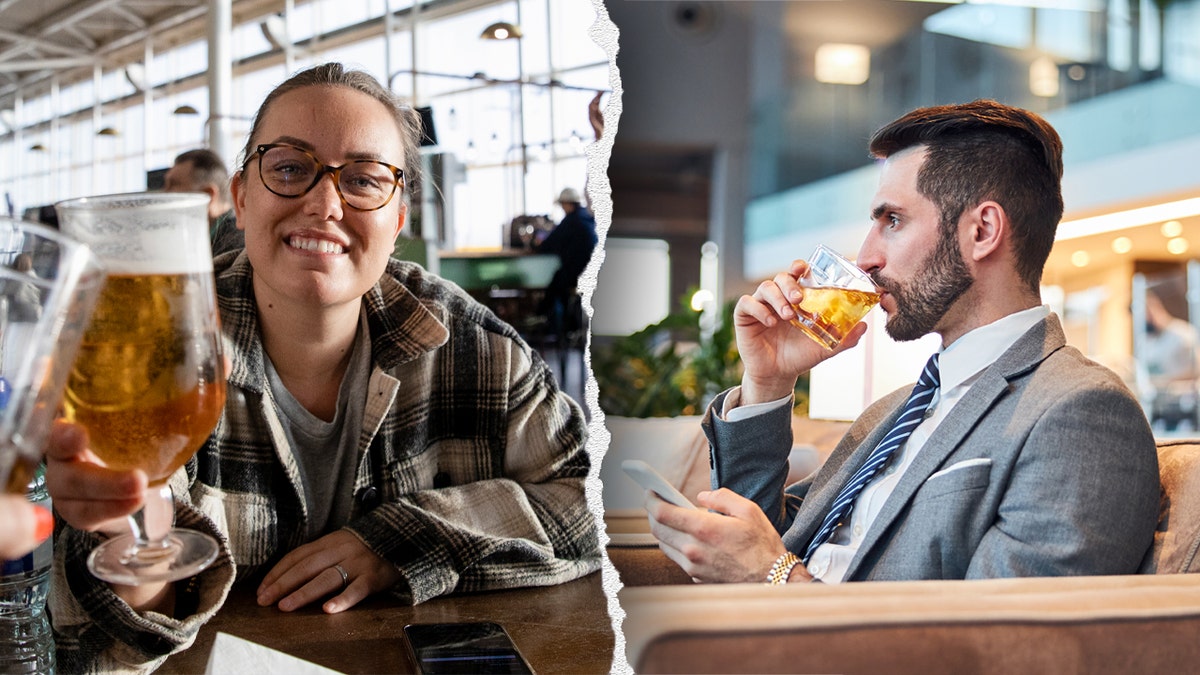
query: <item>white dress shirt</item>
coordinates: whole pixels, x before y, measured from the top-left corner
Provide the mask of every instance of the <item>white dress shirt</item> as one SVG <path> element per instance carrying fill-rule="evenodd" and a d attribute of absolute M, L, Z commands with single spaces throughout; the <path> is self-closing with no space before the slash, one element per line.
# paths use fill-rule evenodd
<path fill-rule="evenodd" d="M 901 478 L 932 434 L 986 368 L 1015 343 L 1018 338 L 1049 315 L 1048 307 L 1040 306 L 1009 315 L 990 324 L 974 329 L 943 350 L 939 359 L 940 385 L 924 420 L 892 457 L 886 469 L 878 474 L 863 490 L 857 498 L 848 522 L 835 530 L 829 540 L 814 551 L 807 568 L 809 573 L 827 583 L 834 583 L 842 581 L 867 532 Z M 791 396 L 767 403 L 731 408 L 740 398 L 740 391 L 738 396 L 728 396 L 722 417 L 728 421 L 739 421 L 789 403 Z"/>

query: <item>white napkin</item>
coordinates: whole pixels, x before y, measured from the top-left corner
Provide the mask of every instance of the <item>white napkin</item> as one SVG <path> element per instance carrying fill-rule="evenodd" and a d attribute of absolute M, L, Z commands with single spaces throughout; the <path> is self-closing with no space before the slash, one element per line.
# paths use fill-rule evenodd
<path fill-rule="evenodd" d="M 262 675 L 266 673 L 288 673 L 292 675 L 341 675 L 337 672 L 226 633 L 218 632 L 214 640 L 206 670 L 206 675 Z"/>

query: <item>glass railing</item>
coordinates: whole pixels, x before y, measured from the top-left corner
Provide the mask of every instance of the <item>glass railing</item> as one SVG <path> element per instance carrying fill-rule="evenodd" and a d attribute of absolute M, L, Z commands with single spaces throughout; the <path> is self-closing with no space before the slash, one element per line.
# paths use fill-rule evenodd
<path fill-rule="evenodd" d="M 926 18 L 922 24 L 890 44 L 871 50 L 869 79 L 858 85 L 820 83 L 809 72 L 798 72 L 774 92 L 755 101 L 752 117 L 750 195 L 758 198 L 869 165 L 865 141 L 873 130 L 916 107 L 989 98 L 1064 120 L 1097 116 L 1090 112 L 1072 113 L 1075 108 L 1146 83 L 1161 82 L 1152 102 L 1144 105 L 1148 117 L 1128 119 L 1102 133 L 1094 129 L 1086 131 L 1091 142 L 1071 144 L 1079 160 L 1127 142 L 1131 134 L 1151 144 L 1194 132 L 1195 107 L 1192 103 L 1196 85 L 1200 85 L 1200 53 L 1189 36 L 1200 30 L 1200 0 L 1142 1 L 1132 13 L 1130 0 L 1032 0 L 980 1 L 948 6 Z M 1166 5 L 1165 23 L 1160 23 L 1157 5 Z M 1152 138 L 1141 138 L 1140 128 L 1147 127 Z"/>

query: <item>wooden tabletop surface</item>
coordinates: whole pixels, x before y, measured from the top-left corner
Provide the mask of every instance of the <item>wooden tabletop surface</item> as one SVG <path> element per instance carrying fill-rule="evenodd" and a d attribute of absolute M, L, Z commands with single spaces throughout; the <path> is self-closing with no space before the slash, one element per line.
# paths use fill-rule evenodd
<path fill-rule="evenodd" d="M 251 588 L 235 588 L 218 614 L 202 628 L 192 648 L 167 660 L 159 673 L 203 673 L 216 632 L 221 631 L 343 673 L 413 673 L 415 669 L 402 632 L 407 623 L 494 621 L 504 626 L 538 675 L 557 673 L 610 673 L 615 642 L 600 573 L 594 573 L 578 580 L 557 586 L 446 596 L 411 607 L 385 596 L 376 596 L 341 614 L 325 615 L 317 605 L 286 614 L 273 607 L 258 607 Z"/>

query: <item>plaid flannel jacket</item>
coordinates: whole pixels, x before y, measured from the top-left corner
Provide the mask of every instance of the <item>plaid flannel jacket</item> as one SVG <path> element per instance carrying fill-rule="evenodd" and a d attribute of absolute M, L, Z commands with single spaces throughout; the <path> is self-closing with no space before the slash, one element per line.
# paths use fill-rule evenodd
<path fill-rule="evenodd" d="M 412 264 L 393 260 L 378 284 L 364 298 L 373 352 L 349 528 L 375 553 L 395 564 L 404 579 L 394 592 L 413 604 L 447 593 L 562 583 L 598 569 L 601 561 L 595 525 L 583 492 L 589 465 L 584 418 L 577 404 L 559 391 L 548 368 L 510 327 L 456 287 Z M 219 560 L 199 576 L 199 612 L 182 620 L 151 613 L 137 615 L 86 570 L 85 560 L 98 538 L 61 524 L 56 538 L 55 582 L 51 604 L 62 672 L 145 671 L 191 643 L 200 625 L 217 611 L 235 578 L 256 583 L 285 553 L 303 543 L 307 514 L 295 459 L 267 384 L 247 257 L 233 253 L 217 257 L 217 292 L 227 350 L 233 364 L 224 416 L 195 458 L 174 477 L 178 524 L 211 532 L 224 542 Z"/>

